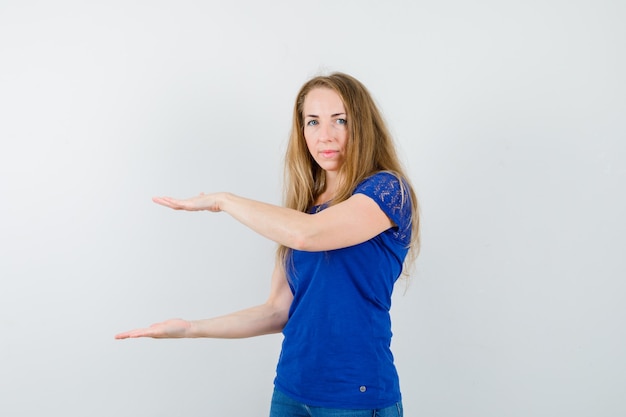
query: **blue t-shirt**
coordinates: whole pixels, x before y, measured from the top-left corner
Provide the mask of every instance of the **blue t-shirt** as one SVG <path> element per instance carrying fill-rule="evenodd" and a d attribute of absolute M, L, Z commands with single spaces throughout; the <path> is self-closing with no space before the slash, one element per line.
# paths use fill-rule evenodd
<path fill-rule="evenodd" d="M 287 266 L 288 281 L 294 296 L 287 323 L 283 330 L 284 338 L 275 381 L 276 388 L 296 400 L 309 405 L 334 408 L 358 409 L 383 408 L 401 400 L 398 377 L 390 348 L 392 334 L 390 317 L 391 297 L 394 284 L 401 273 L 411 236 L 411 203 L 409 194 L 402 192 L 398 178 L 388 172 L 380 172 L 366 179 L 358 185 L 354 192 L 364 194 L 373 199 L 393 222 L 395 226 L 363 243 L 341 249 L 318 252 L 293 251 Z M 311 213 L 325 209 L 323 205 L 313 207 Z"/>

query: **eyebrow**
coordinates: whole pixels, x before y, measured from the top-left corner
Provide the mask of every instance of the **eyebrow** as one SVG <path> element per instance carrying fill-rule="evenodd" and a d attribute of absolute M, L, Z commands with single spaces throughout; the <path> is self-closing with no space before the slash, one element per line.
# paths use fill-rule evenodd
<path fill-rule="evenodd" d="M 339 116 L 346 115 L 346 114 L 342 112 L 340 113 L 336 113 L 331 115 L 331 117 L 335 117 Z M 310 114 L 309 115 L 305 115 L 304 117 L 313 118 L 317 118 L 320 116 L 316 115 Z"/>

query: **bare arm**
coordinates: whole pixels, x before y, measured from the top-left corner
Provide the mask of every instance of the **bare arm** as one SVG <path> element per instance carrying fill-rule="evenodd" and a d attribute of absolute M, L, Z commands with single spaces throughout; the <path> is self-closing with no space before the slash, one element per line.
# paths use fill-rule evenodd
<path fill-rule="evenodd" d="M 292 294 L 288 285 L 282 266 L 276 265 L 272 277 L 270 294 L 266 302 L 260 305 L 222 316 L 208 319 L 190 321 L 181 319 L 173 319 L 154 324 L 147 328 L 141 328 L 118 334 L 115 338 L 120 339 L 144 337 L 161 338 L 195 338 L 199 337 L 218 338 L 242 338 L 280 332 L 286 323 L 292 299 Z"/>
<path fill-rule="evenodd" d="M 258 233 L 278 243 L 297 250 L 314 251 L 332 250 L 364 242 L 391 227 L 393 223 L 372 199 L 362 194 L 355 194 L 347 200 L 315 214 L 307 214 L 294 210 L 240 197 L 230 193 L 218 193 L 214 194 L 201 194 L 196 197 L 184 200 L 179 200 L 167 197 L 152 199 L 157 203 L 177 210 L 206 210 L 215 212 L 224 211 L 240 222 Z"/>

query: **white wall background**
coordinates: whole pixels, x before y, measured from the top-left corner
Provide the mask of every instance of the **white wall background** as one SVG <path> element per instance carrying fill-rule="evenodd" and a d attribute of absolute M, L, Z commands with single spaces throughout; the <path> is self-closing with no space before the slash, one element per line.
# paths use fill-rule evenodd
<path fill-rule="evenodd" d="M 199 192 L 225 190 L 279 204 L 281 172 L 293 98 L 302 82 L 321 71 L 340 70 L 353 74 L 370 88 L 388 119 L 423 204 L 423 251 L 408 291 L 396 291 L 394 311 L 394 347 L 402 381 L 406 415 L 447 417 L 626 416 L 626 307 L 626 220 L 626 3 L 620 0 L 542 1 L 285 1 L 0 1 L 0 416 L 267 416 L 280 335 L 246 340 L 113 340 L 115 333 L 171 317 L 206 318 L 264 301 L 275 247 L 222 214 L 172 212 L 150 202 L 153 195 L 191 196 Z"/>

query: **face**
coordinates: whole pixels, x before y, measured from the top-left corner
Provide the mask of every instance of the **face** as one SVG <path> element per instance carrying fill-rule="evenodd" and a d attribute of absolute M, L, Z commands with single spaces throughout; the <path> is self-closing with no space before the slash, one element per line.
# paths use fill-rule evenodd
<path fill-rule="evenodd" d="M 327 88 L 315 88 L 306 95 L 303 105 L 304 135 L 309 152 L 320 167 L 329 173 L 337 173 L 345 160 L 345 149 L 348 137 L 347 115 L 341 97 L 334 91 Z"/>

